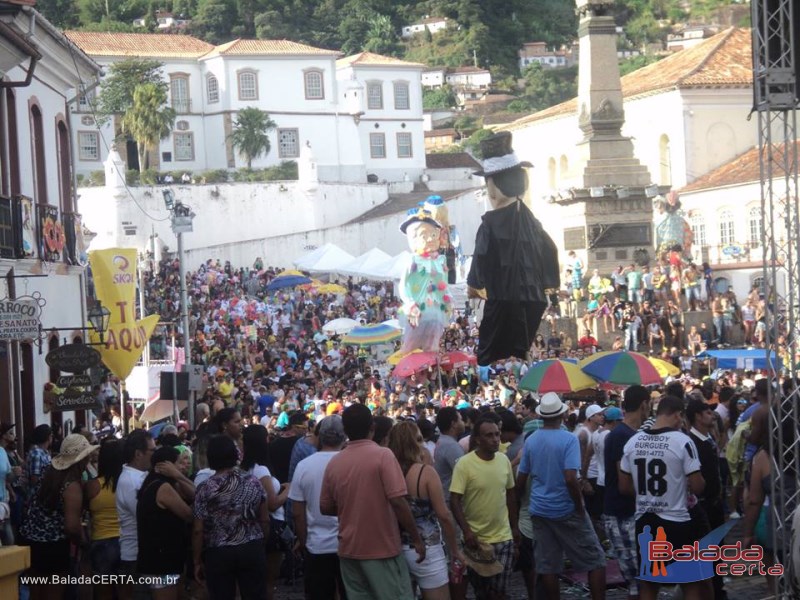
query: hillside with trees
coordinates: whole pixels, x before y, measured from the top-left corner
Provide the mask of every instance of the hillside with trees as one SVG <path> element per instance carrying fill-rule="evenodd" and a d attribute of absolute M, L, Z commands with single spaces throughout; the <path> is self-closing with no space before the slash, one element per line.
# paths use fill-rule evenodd
<path fill-rule="evenodd" d="M 558 47 L 576 38 L 577 26 L 573 0 L 144 0 L 38 0 L 36 8 L 59 27 L 111 31 L 134 31 L 133 20 L 144 18 L 146 28 L 155 32 L 158 15 L 170 14 L 190 20 L 180 31 L 216 44 L 238 38 L 288 39 L 324 48 L 340 50 L 347 54 L 365 50 L 435 65 L 457 66 L 476 65 L 491 69 L 495 80 L 519 76 L 517 53 L 524 41 L 544 41 L 550 47 Z M 626 44 L 638 46 L 665 39 L 671 24 L 707 20 L 729 0 L 617 0 L 615 11 L 619 25 L 625 27 Z M 449 25 L 446 30 L 432 35 L 427 31 L 405 40 L 400 35 L 403 26 L 420 21 L 429 16 L 447 18 Z"/>

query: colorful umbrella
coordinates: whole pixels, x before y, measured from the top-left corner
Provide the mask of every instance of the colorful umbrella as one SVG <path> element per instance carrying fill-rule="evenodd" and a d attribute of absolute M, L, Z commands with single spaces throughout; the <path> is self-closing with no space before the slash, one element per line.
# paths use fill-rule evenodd
<path fill-rule="evenodd" d="M 649 357 L 648 359 L 654 366 L 662 378 L 669 376 L 676 376 L 681 374 L 681 370 L 673 364 L 662 359 L 654 357 Z"/>
<path fill-rule="evenodd" d="M 647 356 L 636 352 L 618 351 L 603 351 L 595 354 L 581 361 L 579 365 L 582 371 L 598 380 L 621 385 L 646 385 L 661 384 L 663 379 L 653 364 L 649 361 Z"/>
<path fill-rule="evenodd" d="M 597 386 L 597 381 L 582 371 L 577 365 L 562 360 L 549 359 L 534 364 L 527 372 L 519 384 L 520 388 L 541 394 L 549 392 L 564 393 L 593 388 Z"/>
<path fill-rule="evenodd" d="M 266 288 L 267 292 L 273 292 L 281 289 L 308 284 L 312 282 L 311 278 L 301 275 L 279 275 L 270 281 Z"/>
<path fill-rule="evenodd" d="M 475 365 L 477 364 L 477 358 L 475 355 L 460 351 L 452 351 L 444 354 L 441 359 L 440 363 L 448 368 L 461 368 L 468 367 L 470 364 Z"/>
<path fill-rule="evenodd" d="M 399 377 L 408 377 L 414 374 L 422 371 L 437 364 L 438 357 L 438 353 L 434 352 L 412 352 L 400 360 L 394 368 L 393 375 Z"/>
<path fill-rule="evenodd" d="M 399 339 L 402 335 L 401 331 L 384 324 L 380 323 L 354 327 L 341 341 L 345 344 L 364 346 L 377 345 L 391 342 Z"/>
<path fill-rule="evenodd" d="M 359 325 L 358 321 L 348 318 L 339 318 L 326 322 L 322 327 L 323 332 L 330 335 L 340 335 L 349 333 L 354 328 Z"/>
<path fill-rule="evenodd" d="M 337 284 L 331 283 L 328 283 L 316 286 L 316 291 L 321 294 L 343 294 L 347 292 L 347 290 L 344 286 Z"/>

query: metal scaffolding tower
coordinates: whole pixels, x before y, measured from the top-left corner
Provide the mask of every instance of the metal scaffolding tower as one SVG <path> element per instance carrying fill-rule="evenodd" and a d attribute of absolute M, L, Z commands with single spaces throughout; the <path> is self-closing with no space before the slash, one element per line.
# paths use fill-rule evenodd
<path fill-rule="evenodd" d="M 780 389 L 770 389 L 770 451 L 774 462 L 770 503 L 778 559 L 783 562 L 786 572 L 779 580 L 776 598 L 796 598 L 795 575 L 791 571 L 791 517 L 800 495 L 800 437 L 796 433 L 800 420 L 800 388 L 797 384 L 797 362 L 800 350 L 800 222 L 798 207 L 797 95 L 798 87 L 797 68 L 800 64 L 799 35 L 800 7 L 795 0 L 752 0 L 753 69 L 754 75 L 754 109 L 758 116 L 763 224 L 762 240 L 764 251 L 764 290 L 767 307 L 767 346 L 770 354 L 786 349 L 784 366 L 790 383 L 784 395 Z M 773 366 L 772 376 L 777 380 L 777 367 Z"/>

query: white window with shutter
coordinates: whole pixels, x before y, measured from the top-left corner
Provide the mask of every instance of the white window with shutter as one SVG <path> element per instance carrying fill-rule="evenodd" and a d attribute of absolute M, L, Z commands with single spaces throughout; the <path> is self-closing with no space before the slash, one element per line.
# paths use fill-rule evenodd
<path fill-rule="evenodd" d="M 193 133 L 189 132 L 173 132 L 174 144 L 174 157 L 176 161 L 194 161 L 194 152 Z"/>
<path fill-rule="evenodd" d="M 96 132 L 78 132 L 79 160 L 86 161 L 96 161 L 100 159 L 99 152 L 99 134 Z"/>
<path fill-rule="evenodd" d="M 299 157 L 299 134 L 298 129 L 294 128 L 290 129 L 278 129 L 278 153 L 280 158 L 286 159 Z"/>
<path fill-rule="evenodd" d="M 371 158 L 378 159 L 386 158 L 386 149 L 385 134 L 381 133 L 370 133 L 370 154 Z"/>

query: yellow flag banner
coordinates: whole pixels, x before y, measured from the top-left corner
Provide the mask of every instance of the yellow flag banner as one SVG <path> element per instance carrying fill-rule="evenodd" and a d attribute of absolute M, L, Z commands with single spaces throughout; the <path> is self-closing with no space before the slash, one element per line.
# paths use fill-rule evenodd
<path fill-rule="evenodd" d="M 89 252 L 89 258 L 97 298 L 110 312 L 109 326 L 104 335 L 104 344 L 96 346 L 106 366 L 120 379 L 126 379 L 141 356 L 152 333 L 160 319 L 159 315 L 150 315 L 141 320 L 137 320 L 135 314 L 135 301 L 137 282 L 136 272 L 137 250 L 132 248 L 115 248 Z M 99 343 L 99 334 L 91 329 L 89 338 L 95 343 Z"/>

